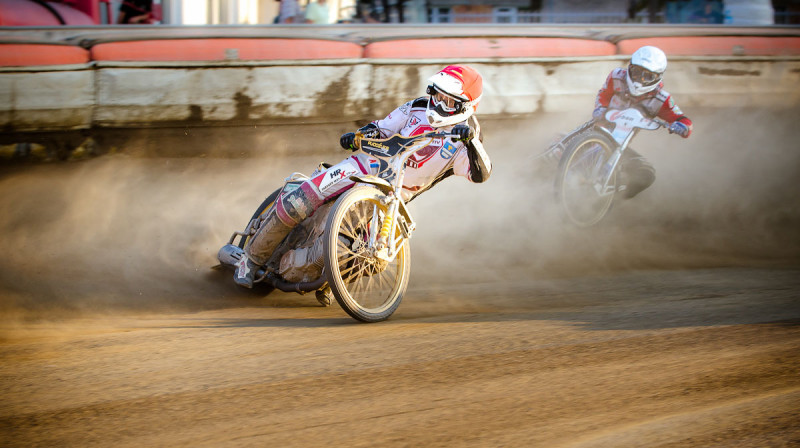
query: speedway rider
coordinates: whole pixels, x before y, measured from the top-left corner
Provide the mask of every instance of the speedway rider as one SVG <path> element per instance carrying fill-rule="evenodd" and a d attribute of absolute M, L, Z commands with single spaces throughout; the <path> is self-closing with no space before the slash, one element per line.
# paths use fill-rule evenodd
<path fill-rule="evenodd" d="M 383 119 L 374 121 L 359 129 L 359 133 L 368 138 L 386 138 L 394 134 L 413 136 L 432 131 L 440 131 L 457 134 L 457 138 L 434 139 L 430 145 L 420 150 L 409 159 L 403 179 L 403 199 L 407 201 L 454 173 L 476 183 L 486 182 L 491 173 L 491 162 L 483 147 L 479 124 L 474 114 L 482 94 L 482 77 L 475 69 L 462 65 L 452 65 L 441 70 L 430 78 L 426 96 L 404 103 Z M 364 153 L 357 153 L 328 168 L 319 168 L 297 188 L 289 190 L 285 185 L 269 210 L 263 214 L 256 232 L 244 248 L 246 257 L 242 257 L 235 270 L 234 279 L 238 285 L 252 288 L 256 271 L 267 262 L 272 253 L 293 227 L 310 216 L 323 204 L 335 198 L 353 186 L 350 175 L 377 174 L 381 171 L 379 161 Z M 344 149 L 356 151 L 354 132 L 341 135 L 340 144 Z"/>
<path fill-rule="evenodd" d="M 637 106 L 642 112 L 651 117 L 658 117 L 670 123 L 669 132 L 688 138 L 692 130 L 692 121 L 686 117 L 667 91 L 663 90 L 662 78 L 667 66 L 667 58 L 663 51 L 653 46 L 643 46 L 633 53 L 627 69 L 617 68 L 611 72 L 596 98 L 593 120 L 602 121 L 608 109 L 619 110 Z M 625 186 L 623 197 L 627 199 L 633 197 L 651 185 L 655 180 L 655 169 L 643 156 L 629 147 L 622 155 L 622 177 L 621 184 Z"/>

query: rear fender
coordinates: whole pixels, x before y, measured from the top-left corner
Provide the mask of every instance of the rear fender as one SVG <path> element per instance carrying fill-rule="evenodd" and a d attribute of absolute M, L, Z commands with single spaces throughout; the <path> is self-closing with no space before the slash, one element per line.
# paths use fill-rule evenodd
<path fill-rule="evenodd" d="M 371 185 L 375 187 L 380 191 L 385 194 L 389 195 L 393 193 L 394 189 L 392 185 L 387 181 L 376 176 L 370 175 L 365 175 L 361 176 L 357 175 L 352 175 L 348 178 L 354 182 L 361 183 Z"/>

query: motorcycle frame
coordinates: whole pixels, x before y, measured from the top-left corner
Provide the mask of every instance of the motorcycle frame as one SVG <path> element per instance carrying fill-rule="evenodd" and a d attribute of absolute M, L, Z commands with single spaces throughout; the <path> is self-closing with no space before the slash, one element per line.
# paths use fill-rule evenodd
<path fill-rule="evenodd" d="M 380 158 L 388 162 L 390 169 L 395 175 L 393 182 L 389 182 L 376 176 L 353 176 L 349 178 L 355 182 L 371 185 L 375 187 L 385 195 L 380 199 L 388 208 L 387 216 L 383 220 L 390 219 L 390 226 L 387 233 L 388 237 L 386 241 L 380 241 L 377 233 L 373 232 L 370 242 L 370 249 L 374 251 L 375 256 L 389 262 L 393 261 L 399 253 L 399 249 L 404 239 L 410 239 L 413 232 L 416 228 L 416 223 L 411 216 L 405 202 L 401 197 L 405 172 L 404 168 L 410 158 L 418 151 L 428 146 L 434 138 L 445 138 L 454 135 L 439 131 L 421 135 L 428 139 L 419 138 L 406 144 L 416 147 L 409 150 L 405 150 L 400 154 L 386 158 L 363 150 L 362 141 L 370 141 L 379 142 L 388 140 L 397 135 L 396 134 L 385 139 L 371 139 L 364 137 L 362 133 L 357 133 L 354 143 L 359 150 L 372 157 Z M 377 227 L 378 219 L 377 210 L 373 208 L 373 216 L 371 226 Z M 393 238 L 399 225 L 401 234 L 400 238 Z"/>
<path fill-rule="evenodd" d="M 359 151 L 387 162 L 395 176 L 392 183 L 374 175 L 358 175 L 350 176 L 351 180 L 357 183 L 373 186 L 384 195 L 379 199 L 389 208 L 386 216 L 391 218 L 391 225 L 388 230 L 388 236 L 394 236 L 399 225 L 401 235 L 397 238 L 392 237 L 383 242 L 385 247 L 379 247 L 378 233 L 374 232 L 370 238 L 369 244 L 375 255 L 387 261 L 393 261 L 399 253 L 399 249 L 404 239 L 409 239 L 416 228 L 416 224 L 409 212 L 405 202 L 401 195 L 404 176 L 405 172 L 404 167 L 411 156 L 428 145 L 435 138 L 443 138 L 456 136 L 455 134 L 440 132 L 433 132 L 419 136 L 406 144 L 416 148 L 408 150 L 402 147 L 402 153 L 387 157 L 369 153 L 360 148 L 363 140 L 377 142 L 386 141 L 398 135 L 393 135 L 386 139 L 369 139 L 357 132 L 355 142 Z M 283 280 L 275 273 L 261 267 L 256 274 L 256 282 L 266 282 L 284 292 L 294 292 L 302 294 L 324 288 L 327 284 L 327 275 L 324 267 L 319 278 L 309 282 L 290 283 Z M 243 239 L 250 235 L 255 225 L 256 219 L 250 221 L 244 231 L 234 231 L 227 244 L 232 246 L 237 236 Z M 371 226 L 377 228 L 378 218 L 377 208 L 373 208 L 373 213 Z"/>
<path fill-rule="evenodd" d="M 622 110 L 622 115 L 631 110 L 638 112 L 640 120 L 644 119 L 646 123 L 654 123 L 657 127 L 649 128 L 634 124 L 626 134 L 622 135 L 615 135 L 614 129 L 610 129 L 596 122 L 594 127 L 609 137 L 616 145 L 612 154 L 604 164 L 596 167 L 592 174 L 597 180 L 594 186 L 595 190 L 599 196 L 603 197 L 616 192 L 616 185 L 609 185 L 611 179 L 618 166 L 622 155 L 629 145 L 632 139 L 637 135 L 640 130 L 645 129 L 652 130 L 668 126 L 665 121 L 657 117 L 650 118 L 645 116 L 636 108 Z M 618 110 L 609 110 L 606 114 L 606 121 L 615 124 L 620 115 Z M 612 114 L 616 114 L 612 119 Z"/>

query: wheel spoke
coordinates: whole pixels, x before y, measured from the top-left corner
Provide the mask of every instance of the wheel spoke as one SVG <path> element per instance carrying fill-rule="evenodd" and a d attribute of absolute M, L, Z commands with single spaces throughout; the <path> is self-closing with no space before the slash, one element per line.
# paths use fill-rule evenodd
<path fill-rule="evenodd" d="M 384 287 L 391 288 L 392 285 L 390 283 L 388 278 L 391 274 L 388 273 L 388 272 L 390 268 L 388 268 L 381 272 L 376 275 L 377 279 L 377 283 L 379 284 L 379 287 Z"/>
<path fill-rule="evenodd" d="M 347 278 L 350 277 L 350 273 L 356 268 L 356 264 L 354 263 L 347 267 L 347 263 L 341 263 L 340 261 L 340 273 L 343 278 Z M 343 268 L 342 270 L 341 266 L 345 266 L 344 270 Z M 354 256 L 351 260 L 355 260 Z"/>

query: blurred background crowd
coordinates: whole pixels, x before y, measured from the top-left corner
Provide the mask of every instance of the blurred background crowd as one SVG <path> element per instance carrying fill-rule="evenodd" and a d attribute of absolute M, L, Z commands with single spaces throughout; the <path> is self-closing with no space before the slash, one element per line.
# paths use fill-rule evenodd
<path fill-rule="evenodd" d="M 289 24 L 386 23 L 505 23 L 512 24 L 543 23 L 547 24 L 634 23 L 711 24 L 749 26 L 800 24 L 800 0 L 465 0 L 0 0 L 0 26 L 28 26 L 109 24 L 224 25 Z"/>

